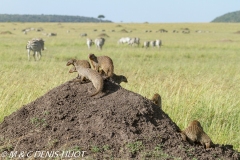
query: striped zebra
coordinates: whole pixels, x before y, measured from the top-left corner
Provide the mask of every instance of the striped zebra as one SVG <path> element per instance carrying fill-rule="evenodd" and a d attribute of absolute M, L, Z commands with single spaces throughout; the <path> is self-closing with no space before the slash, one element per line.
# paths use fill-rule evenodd
<path fill-rule="evenodd" d="M 161 47 L 162 43 L 162 41 L 158 39 L 155 41 L 155 45 L 159 48 Z"/>
<path fill-rule="evenodd" d="M 93 43 L 92 39 L 89 38 L 88 37 L 86 42 L 89 49 L 90 49 L 93 44 Z"/>
<path fill-rule="evenodd" d="M 101 50 L 105 42 L 105 39 L 101 37 L 100 38 L 96 38 L 95 40 L 95 44 L 98 49 Z"/>
<path fill-rule="evenodd" d="M 123 37 L 118 40 L 118 44 L 120 44 L 129 43 L 129 42 L 131 38 L 129 37 Z"/>
<path fill-rule="evenodd" d="M 152 41 L 150 41 L 150 45 L 151 47 L 155 47 L 156 43 L 156 41 L 154 40 Z"/>
<path fill-rule="evenodd" d="M 134 46 L 132 45 L 137 44 L 139 47 L 140 42 L 140 38 L 136 37 L 133 38 L 132 37 L 128 43 L 129 45 Z"/>
<path fill-rule="evenodd" d="M 140 43 L 140 38 L 136 37 L 135 40 L 135 42 L 139 47 Z"/>
<path fill-rule="evenodd" d="M 87 35 L 87 33 L 83 33 L 79 36 L 84 37 L 88 36 Z"/>
<path fill-rule="evenodd" d="M 36 62 L 36 57 L 38 57 L 37 60 L 41 60 L 40 59 L 42 55 L 41 54 L 41 50 L 44 50 L 44 43 L 43 39 L 39 38 L 34 38 L 36 39 L 33 39 L 27 42 L 26 48 L 28 52 L 28 60 L 30 60 L 30 52 L 33 51 L 33 56 Z M 39 52 L 39 56 L 38 54 Z"/>
<path fill-rule="evenodd" d="M 149 47 L 149 43 L 151 42 L 147 41 L 144 41 L 143 46 L 144 48 L 148 48 Z"/>

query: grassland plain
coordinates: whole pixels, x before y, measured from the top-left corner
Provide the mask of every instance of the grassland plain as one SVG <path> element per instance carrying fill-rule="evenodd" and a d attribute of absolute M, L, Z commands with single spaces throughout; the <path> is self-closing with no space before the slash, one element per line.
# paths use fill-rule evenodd
<path fill-rule="evenodd" d="M 69 74 L 67 70 L 71 69 L 65 65 L 69 58 L 86 59 L 89 53 L 93 53 L 96 55 L 108 55 L 113 59 L 115 67 L 115 73 L 125 75 L 128 79 L 128 83 L 121 85 L 127 89 L 133 91 L 149 98 L 156 92 L 162 96 L 163 104 L 162 108 L 180 128 L 185 128 L 189 122 L 195 119 L 199 120 L 208 134 L 212 139 L 214 143 L 223 144 L 232 144 L 234 148 L 240 151 L 240 72 L 240 34 L 234 33 L 240 30 L 240 24 L 235 23 L 194 23 L 144 24 L 123 23 L 119 24 L 113 23 L 0 23 L 0 33 L 7 31 L 13 34 L 0 34 L 0 59 L 1 63 L 0 68 L 0 81 L 1 85 L 0 90 L 0 122 L 8 115 L 15 111 L 24 105 L 43 95 L 49 90 L 75 77 L 77 74 Z M 145 49 L 141 47 L 133 47 L 125 45 L 116 45 L 119 38 L 128 36 L 131 37 L 140 37 L 142 43 L 146 40 L 162 39 L 163 45 L 161 49 L 153 48 Z M 35 37 L 42 37 L 45 41 L 45 49 L 42 53 L 43 55 L 42 60 L 35 62 L 32 57 L 31 62 L 27 60 L 26 42 Z M 86 32 L 90 38 L 95 39 L 99 34 L 104 33 L 110 37 L 108 37 L 102 51 L 97 50 L 95 46 L 88 50 L 85 42 L 86 38 L 79 35 Z M 29 27 L 38 28 L 40 27 L 44 29 L 42 32 L 30 31 L 25 35 L 21 30 Z M 45 33 L 53 32 L 57 33 L 57 37 L 49 37 L 42 35 L 43 31 Z M 191 34 L 184 34 L 180 32 L 184 28 L 189 28 Z M 167 33 L 160 33 L 155 31 L 163 28 L 169 31 Z M 133 32 L 127 33 L 119 32 L 123 29 Z M 178 30 L 180 33 L 172 33 L 173 30 Z M 197 30 L 205 31 L 200 33 L 194 32 Z M 152 32 L 145 32 L 145 30 L 151 30 Z M 110 31 L 115 29 L 115 33 Z M 107 31 L 102 32 L 103 29 Z"/>

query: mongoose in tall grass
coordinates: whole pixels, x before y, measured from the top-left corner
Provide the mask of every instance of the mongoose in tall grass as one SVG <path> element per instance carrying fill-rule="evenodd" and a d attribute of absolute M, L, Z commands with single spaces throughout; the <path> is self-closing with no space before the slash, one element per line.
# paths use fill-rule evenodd
<path fill-rule="evenodd" d="M 79 81 L 82 82 L 84 78 L 85 77 L 90 80 L 93 84 L 93 86 L 97 89 L 95 90 L 97 91 L 90 96 L 94 96 L 101 92 L 102 92 L 103 88 L 103 84 L 104 84 L 102 76 L 96 71 L 89 68 L 86 68 L 80 65 L 76 65 L 78 66 L 75 66 L 69 70 L 69 73 L 72 73 L 77 71 L 81 78 Z"/>
<path fill-rule="evenodd" d="M 112 77 L 114 72 L 114 67 L 113 62 L 111 58 L 107 56 L 99 56 L 97 57 L 93 54 L 89 54 L 89 57 L 90 63 L 93 69 L 100 73 L 101 75 L 105 76 L 104 78 L 106 79 Z M 102 73 L 103 72 L 105 73 Z"/>
<path fill-rule="evenodd" d="M 162 108 L 161 96 L 157 93 L 155 93 L 152 98 L 151 101 L 152 99 L 153 103 L 157 105 L 161 108 Z"/>
<path fill-rule="evenodd" d="M 211 147 L 213 143 L 212 142 L 209 136 L 204 132 L 202 127 L 199 121 L 195 120 L 194 121 L 193 120 L 185 130 L 181 131 L 181 135 L 184 141 L 189 141 L 192 145 L 192 143 L 197 142 L 201 143 L 202 145 L 206 147 L 206 149 Z"/>
<path fill-rule="evenodd" d="M 75 66 L 79 66 L 79 65 L 86 68 L 91 68 L 90 63 L 86 60 L 81 60 L 71 59 L 67 62 L 66 66 L 72 65 Z M 85 77 L 83 77 L 83 80 L 87 82 L 89 82 L 87 78 Z M 79 74 L 77 78 L 80 79 L 81 79 L 80 75 Z"/>

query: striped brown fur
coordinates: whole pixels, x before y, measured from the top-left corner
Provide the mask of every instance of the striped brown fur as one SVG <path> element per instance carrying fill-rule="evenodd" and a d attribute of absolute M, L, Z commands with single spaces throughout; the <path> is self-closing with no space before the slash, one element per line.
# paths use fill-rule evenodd
<path fill-rule="evenodd" d="M 189 141 L 191 144 L 195 142 L 199 142 L 200 143 L 207 148 L 210 148 L 212 146 L 212 142 L 209 136 L 204 132 L 202 127 L 199 121 L 195 120 L 193 121 L 192 121 L 186 129 L 181 132 L 181 135 L 184 141 Z"/>
<path fill-rule="evenodd" d="M 162 108 L 161 97 L 158 93 L 155 93 L 152 98 L 151 101 L 152 99 L 153 103 L 157 105 L 161 108 Z"/>
<path fill-rule="evenodd" d="M 111 58 L 107 56 L 98 56 L 98 57 L 93 54 L 89 54 L 89 57 L 90 63 L 93 69 L 95 70 L 107 78 L 112 77 L 114 72 L 114 67 L 113 62 Z M 102 73 L 103 72 L 105 73 Z"/>

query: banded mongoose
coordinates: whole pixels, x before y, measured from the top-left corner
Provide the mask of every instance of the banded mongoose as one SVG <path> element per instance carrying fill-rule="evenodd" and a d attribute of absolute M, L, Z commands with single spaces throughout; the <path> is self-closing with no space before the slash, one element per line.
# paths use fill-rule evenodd
<path fill-rule="evenodd" d="M 89 57 L 90 63 L 93 69 L 95 70 L 101 74 L 103 74 L 105 79 L 112 77 L 114 72 L 114 67 L 113 62 L 111 58 L 107 56 L 99 56 L 97 57 L 93 54 L 89 54 Z M 103 71 L 104 73 L 101 72 Z"/>
<path fill-rule="evenodd" d="M 188 140 L 191 144 L 195 142 L 200 142 L 204 147 L 205 145 L 206 149 L 211 147 L 213 143 L 212 142 L 209 136 L 204 132 L 202 127 L 199 121 L 195 120 L 194 121 L 193 120 L 185 130 L 181 131 L 181 135 L 184 141 Z"/>
<path fill-rule="evenodd" d="M 75 66 L 79 65 L 86 68 L 91 68 L 90 63 L 86 60 L 81 60 L 71 59 L 67 62 L 66 66 L 72 65 Z M 88 80 L 87 81 L 86 77 L 83 77 L 83 80 L 87 82 Z M 79 74 L 77 78 L 81 78 Z"/>
<path fill-rule="evenodd" d="M 84 78 L 85 77 L 90 80 L 93 84 L 93 86 L 97 89 L 95 90 L 97 91 L 90 96 L 94 96 L 96 95 L 100 92 L 102 92 L 103 88 L 103 84 L 104 84 L 102 76 L 97 72 L 96 71 L 89 68 L 86 68 L 80 65 L 76 65 L 78 66 L 75 66 L 69 70 L 69 73 L 75 72 L 77 71 L 80 76 L 81 77 L 80 82 L 82 82 Z"/>
<path fill-rule="evenodd" d="M 77 66 L 75 65 L 80 65 L 86 68 L 91 68 L 90 63 L 86 60 L 81 60 L 71 59 L 67 62 L 66 66 L 72 65 Z"/>
<path fill-rule="evenodd" d="M 126 77 L 122 75 L 117 75 L 113 73 L 113 76 L 111 77 L 114 82 L 118 84 L 120 84 L 122 82 L 128 83 L 128 81 Z"/>
<path fill-rule="evenodd" d="M 157 105 L 161 108 L 162 108 L 161 96 L 157 93 L 155 93 L 152 98 L 151 101 L 152 99 L 153 103 Z"/>

